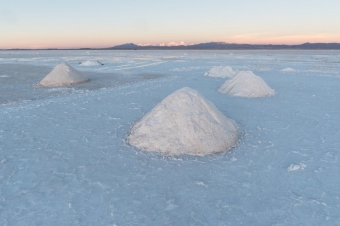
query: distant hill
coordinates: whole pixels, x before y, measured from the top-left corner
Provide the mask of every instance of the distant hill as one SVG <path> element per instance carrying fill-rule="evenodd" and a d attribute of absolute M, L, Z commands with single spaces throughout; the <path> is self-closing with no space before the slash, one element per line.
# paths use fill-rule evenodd
<path fill-rule="evenodd" d="M 118 45 L 111 48 L 107 48 L 110 49 L 135 49 L 139 47 L 141 47 L 133 43 L 125 43 L 127 44 Z"/>
<path fill-rule="evenodd" d="M 252 44 L 238 44 L 219 42 L 210 42 L 208 43 L 203 43 L 191 45 L 171 46 L 141 46 L 131 43 L 116 46 L 108 48 L 103 49 L 120 50 L 149 50 L 158 49 L 162 50 L 171 49 L 175 50 L 178 49 L 188 50 L 193 49 L 191 50 L 198 49 L 196 50 L 210 49 L 241 50 L 247 50 L 266 49 L 271 50 L 269 49 L 274 49 L 278 50 L 283 49 L 290 49 L 313 50 L 321 50 L 323 49 L 328 50 L 335 49 L 333 50 L 340 49 L 340 43 L 306 43 L 298 45 L 274 45 L 270 44 L 266 45 Z"/>

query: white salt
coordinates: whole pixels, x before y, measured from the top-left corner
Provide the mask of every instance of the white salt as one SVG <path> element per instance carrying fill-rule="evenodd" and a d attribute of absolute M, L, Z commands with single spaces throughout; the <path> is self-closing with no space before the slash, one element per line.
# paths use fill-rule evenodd
<path fill-rule="evenodd" d="M 236 73 L 230 66 L 214 66 L 216 67 L 212 67 L 209 71 L 204 74 L 204 76 L 213 77 L 229 78 L 233 77 Z"/>
<path fill-rule="evenodd" d="M 275 95 L 275 91 L 269 87 L 266 83 L 261 77 L 257 76 L 250 71 L 240 71 L 232 78 L 228 80 L 220 87 L 218 91 L 221 93 L 230 95 L 234 96 L 247 97 L 262 97 Z"/>
<path fill-rule="evenodd" d="M 89 81 L 89 79 L 87 78 L 81 73 L 68 64 L 66 63 L 62 63 L 58 65 L 47 75 L 47 76 L 40 81 L 40 84 L 44 86 L 64 86 L 82 83 Z"/>
<path fill-rule="evenodd" d="M 196 91 L 187 87 L 185 87 L 173 93 L 167 97 L 146 115 L 134 125 L 128 138 L 129 143 L 139 148 L 151 151 L 155 151 L 173 155 L 187 154 L 192 155 L 205 155 L 228 150 L 236 145 L 238 138 L 238 129 L 236 123 L 222 114 L 212 103 L 207 100 Z"/>
<path fill-rule="evenodd" d="M 288 67 L 281 70 L 283 72 L 296 72 L 296 70 L 292 68 Z"/>
<path fill-rule="evenodd" d="M 88 60 L 80 64 L 83 66 L 97 66 L 104 65 L 98 61 Z"/>

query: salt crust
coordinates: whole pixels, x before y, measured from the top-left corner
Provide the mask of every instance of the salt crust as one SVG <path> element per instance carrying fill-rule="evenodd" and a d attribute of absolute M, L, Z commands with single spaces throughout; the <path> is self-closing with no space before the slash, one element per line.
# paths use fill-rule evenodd
<path fill-rule="evenodd" d="M 58 65 L 49 73 L 49 74 L 40 81 L 40 84 L 44 86 L 64 86 L 77 84 L 82 83 L 89 81 L 89 79 L 87 78 L 81 73 L 68 64 L 66 63 L 62 63 Z"/>
<path fill-rule="evenodd" d="M 232 78 L 227 80 L 218 90 L 221 93 L 230 95 L 234 96 L 247 97 L 263 97 L 275 95 L 275 91 L 267 85 L 265 81 L 260 77 L 255 75 L 252 71 L 240 71 Z"/>
<path fill-rule="evenodd" d="M 236 72 L 229 66 L 214 66 L 216 67 L 212 67 L 209 71 L 204 74 L 204 76 L 213 77 L 230 78 L 234 76 L 237 72 Z"/>
<path fill-rule="evenodd" d="M 238 128 L 235 122 L 224 115 L 209 101 L 207 100 L 196 91 L 190 88 L 186 87 L 176 91 L 167 97 L 153 109 L 134 125 L 128 138 L 128 142 L 133 146 L 150 151 L 154 151 L 172 155 L 179 155 L 183 154 L 204 156 L 203 155 L 226 151 L 230 149 L 236 145 L 238 138 Z"/>

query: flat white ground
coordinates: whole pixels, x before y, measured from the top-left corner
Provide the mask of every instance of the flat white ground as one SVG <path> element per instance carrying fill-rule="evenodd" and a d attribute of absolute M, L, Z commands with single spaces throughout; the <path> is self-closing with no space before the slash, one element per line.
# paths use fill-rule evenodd
<path fill-rule="evenodd" d="M 340 221 L 340 151 L 340 51 L 1 51 L 0 59 L 0 225 L 337 225 Z M 126 139 L 133 125 L 169 94 L 186 86 L 198 91 L 228 117 L 234 119 L 241 129 L 241 136 L 237 147 L 228 152 L 201 157 L 185 156 L 174 157 L 142 151 L 127 144 Z M 204 73 L 214 66 L 230 66 L 235 70 L 250 70 L 264 79 L 277 94 L 267 98 L 247 98 L 227 96 L 217 92 L 218 87 L 227 79 L 206 77 Z M 70 87 L 56 88 L 42 87 L 36 84 L 55 66 L 62 61 L 67 62 L 90 78 L 91 82 Z M 85 66 L 79 64 L 88 60 L 99 61 L 105 65 Z M 296 70 L 284 72 L 280 71 L 288 67 Z"/>

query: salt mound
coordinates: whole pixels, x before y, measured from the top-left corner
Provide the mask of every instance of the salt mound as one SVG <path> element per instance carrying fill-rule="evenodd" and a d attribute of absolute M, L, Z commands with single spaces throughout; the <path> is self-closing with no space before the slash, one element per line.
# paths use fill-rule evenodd
<path fill-rule="evenodd" d="M 94 61 L 88 60 L 80 64 L 83 66 L 99 66 L 100 64 L 100 66 L 103 65 L 103 64 L 98 61 Z"/>
<path fill-rule="evenodd" d="M 262 97 L 275 95 L 275 91 L 269 87 L 266 83 L 261 77 L 257 76 L 250 71 L 242 71 L 237 73 L 234 77 L 229 80 L 226 81 L 218 90 L 220 93 L 227 94 L 234 96 L 249 97 Z"/>
<path fill-rule="evenodd" d="M 283 72 L 296 72 L 296 70 L 292 68 L 288 67 L 281 70 Z"/>
<path fill-rule="evenodd" d="M 142 149 L 174 155 L 186 154 L 203 156 L 204 155 L 225 151 L 235 146 L 238 139 L 238 131 L 236 123 L 222 114 L 212 103 L 207 100 L 196 91 L 187 87 L 185 87 L 173 93 L 167 97 L 146 115 L 134 125 L 128 138 L 128 142 L 132 145 Z"/>
<path fill-rule="evenodd" d="M 212 67 L 209 71 L 204 74 L 204 76 L 213 77 L 229 78 L 233 77 L 236 73 L 230 66 L 214 66 L 216 67 Z"/>
<path fill-rule="evenodd" d="M 44 86 L 63 86 L 76 84 L 83 83 L 89 81 L 89 79 L 87 78 L 82 74 L 73 68 L 73 67 L 66 63 L 62 63 L 58 65 L 47 75 L 47 76 L 40 81 L 40 84 Z"/>

